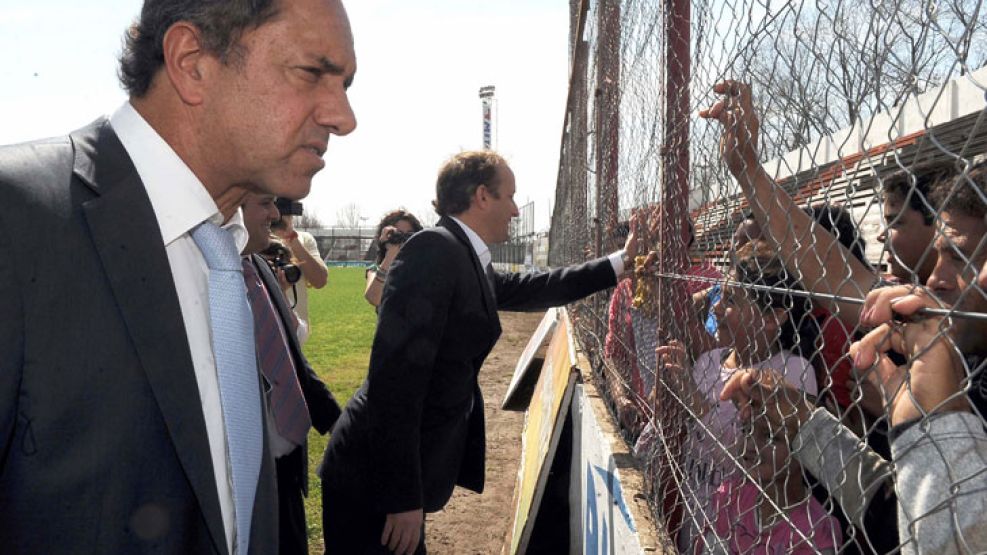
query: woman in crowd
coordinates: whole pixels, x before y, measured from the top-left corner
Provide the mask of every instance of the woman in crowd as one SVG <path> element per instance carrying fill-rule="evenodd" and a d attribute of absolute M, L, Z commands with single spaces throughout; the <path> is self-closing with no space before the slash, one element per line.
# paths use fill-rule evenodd
<path fill-rule="evenodd" d="M 742 427 L 744 437 L 737 455 L 743 466 L 743 474 L 723 482 L 712 497 L 713 521 L 703 533 L 702 541 L 697 547 L 697 553 L 710 554 L 784 553 L 795 554 L 835 554 L 842 543 L 841 525 L 836 518 L 828 514 L 820 502 L 812 496 L 806 483 L 802 478 L 802 469 L 796 458 L 792 457 L 789 439 L 779 426 L 750 426 L 745 423 Z"/>
<path fill-rule="evenodd" d="M 365 292 L 365 299 L 375 307 L 379 307 L 389 267 L 397 255 L 405 241 L 412 235 L 424 229 L 418 219 L 411 213 L 403 209 L 397 209 L 386 214 L 378 224 L 375 235 L 376 239 L 377 255 L 376 262 L 367 271 L 367 282 Z"/>
<path fill-rule="evenodd" d="M 768 368 L 781 370 L 787 380 L 811 394 L 817 393 L 815 373 L 810 363 L 800 355 L 812 352 L 815 340 L 814 329 L 807 315 L 811 308 L 807 300 L 791 295 L 788 291 L 798 287 L 774 252 L 764 242 L 754 241 L 739 250 L 731 279 L 742 285 L 724 285 L 721 298 L 715 306 L 718 322 L 717 339 L 719 346 L 699 356 L 691 367 L 687 363 L 687 351 L 681 342 L 673 341 L 656 349 L 664 380 L 683 404 L 691 425 L 682 449 L 685 483 L 680 492 L 687 506 L 696 508 L 693 514 L 698 516 L 684 526 L 679 539 L 680 548 L 690 552 L 700 540 L 699 534 L 710 524 L 713 492 L 738 471 L 729 453 L 738 440 L 737 412 L 733 404 L 720 402 L 720 392 L 731 375 L 746 368 Z"/>

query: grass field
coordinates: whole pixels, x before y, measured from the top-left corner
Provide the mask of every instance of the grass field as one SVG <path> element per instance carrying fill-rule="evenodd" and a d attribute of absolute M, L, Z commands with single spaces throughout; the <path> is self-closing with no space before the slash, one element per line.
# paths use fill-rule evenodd
<path fill-rule="evenodd" d="M 309 289 L 309 305 L 312 334 L 304 348 L 306 357 L 341 405 L 345 404 L 365 378 L 376 321 L 376 313 L 363 297 L 365 282 L 363 268 L 330 268 L 329 284 L 321 290 Z M 309 457 L 310 491 L 305 503 L 307 516 L 310 553 L 323 553 L 321 513 L 321 482 L 315 474 L 329 436 L 321 436 L 313 430 L 309 436 Z"/>

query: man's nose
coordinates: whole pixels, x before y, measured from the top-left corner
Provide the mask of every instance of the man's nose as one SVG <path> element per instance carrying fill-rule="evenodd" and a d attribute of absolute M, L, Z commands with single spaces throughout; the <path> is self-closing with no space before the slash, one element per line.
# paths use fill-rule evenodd
<path fill-rule="evenodd" d="M 934 291 L 941 292 L 946 292 L 955 289 L 955 276 L 948 269 L 943 267 L 943 265 L 940 261 L 934 268 L 927 279 L 926 286 Z"/>
<path fill-rule="evenodd" d="M 339 90 L 332 90 L 327 93 L 316 109 L 315 120 L 318 124 L 329 129 L 330 133 L 340 136 L 344 136 L 350 133 L 355 129 L 357 124 L 354 112 L 345 89 L 340 88 Z"/>

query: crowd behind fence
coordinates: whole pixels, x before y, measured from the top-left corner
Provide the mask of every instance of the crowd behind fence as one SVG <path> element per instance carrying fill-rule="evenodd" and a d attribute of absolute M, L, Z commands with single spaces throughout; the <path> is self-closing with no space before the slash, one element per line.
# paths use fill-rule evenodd
<path fill-rule="evenodd" d="M 639 257 L 633 278 L 572 308 L 576 332 L 624 434 L 646 470 L 647 494 L 674 547 L 686 553 L 758 553 L 987 552 L 987 436 L 984 431 L 987 383 L 982 369 L 987 351 L 987 28 L 982 0 L 872 2 L 571 0 L 571 74 L 549 246 L 549 264 L 559 267 L 612 251 L 632 232 L 654 254 Z"/>

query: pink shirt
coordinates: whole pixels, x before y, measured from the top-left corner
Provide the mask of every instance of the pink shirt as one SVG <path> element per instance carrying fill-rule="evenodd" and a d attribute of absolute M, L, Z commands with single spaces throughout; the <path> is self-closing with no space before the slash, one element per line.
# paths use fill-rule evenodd
<path fill-rule="evenodd" d="M 715 516 L 714 529 L 716 537 L 722 540 L 730 553 L 757 555 L 815 553 L 824 549 L 835 549 L 843 543 L 838 520 L 826 512 L 818 501 L 809 494 L 807 501 L 797 506 L 788 513 L 789 520 L 781 519 L 769 528 L 759 527 L 757 505 L 760 492 L 758 487 L 749 482 L 731 480 L 722 484 L 715 493 L 712 500 Z M 708 529 L 703 535 L 708 540 L 715 540 Z M 696 547 L 697 553 L 704 551 L 701 540 Z"/>
<path fill-rule="evenodd" d="M 719 396 L 725 383 L 738 370 L 725 367 L 722 362 L 731 349 L 727 348 L 717 348 L 699 356 L 692 368 L 693 380 L 699 392 L 706 400 L 709 409 L 699 421 L 688 417 L 687 434 L 681 447 L 683 467 L 687 484 L 682 493 L 687 506 L 695 507 L 697 511 L 709 511 L 713 494 L 720 485 L 726 481 L 737 478 L 741 473 L 735 461 L 735 453 L 739 436 L 739 418 L 736 406 L 730 401 L 720 401 Z M 814 369 L 808 361 L 783 349 L 768 359 L 749 366 L 760 369 L 767 368 L 781 373 L 787 381 L 810 394 L 817 394 L 817 388 Z M 693 523 L 684 527 L 680 540 L 681 546 L 688 546 L 694 543 L 699 530 Z"/>

